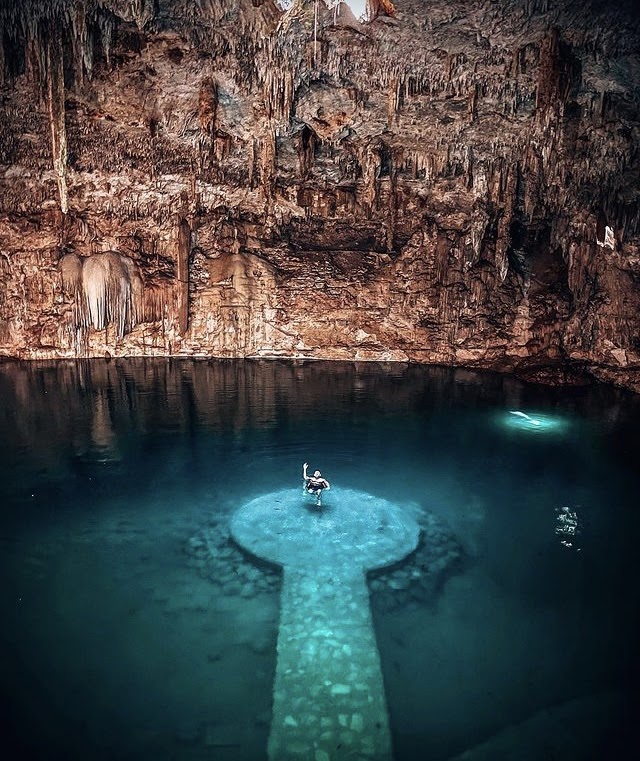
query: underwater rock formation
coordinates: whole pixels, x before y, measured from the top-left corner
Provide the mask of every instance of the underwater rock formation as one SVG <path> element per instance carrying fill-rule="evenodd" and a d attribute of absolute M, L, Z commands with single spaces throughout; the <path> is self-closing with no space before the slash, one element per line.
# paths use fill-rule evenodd
<path fill-rule="evenodd" d="M 492 368 L 547 382 L 579 382 L 594 377 L 640 390 L 639 294 L 640 19 L 631 2 L 608 9 L 593 0 L 403 1 L 354 3 L 259 0 L 0 0 L 0 355 L 35 358 L 113 355 L 266 356 L 409 361 Z"/>
<path fill-rule="evenodd" d="M 414 603 L 434 602 L 444 583 L 449 577 L 461 571 L 466 559 L 465 552 L 449 527 L 436 514 L 412 504 L 409 511 L 420 527 L 421 537 L 418 547 L 408 558 L 394 565 L 368 574 L 372 605 L 375 611 L 388 612 Z M 230 538 L 227 519 L 210 518 L 206 527 L 185 541 L 184 550 L 191 566 L 195 568 L 200 576 L 212 582 L 223 594 L 248 598 L 263 594 L 276 594 L 281 587 L 281 571 L 273 566 L 249 556 Z"/>

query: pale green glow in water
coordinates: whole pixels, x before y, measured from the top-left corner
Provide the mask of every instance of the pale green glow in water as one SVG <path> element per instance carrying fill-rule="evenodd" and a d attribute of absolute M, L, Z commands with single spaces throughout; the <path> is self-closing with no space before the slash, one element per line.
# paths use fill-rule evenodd
<path fill-rule="evenodd" d="M 535 433 L 558 434 L 566 432 L 569 427 L 569 421 L 565 418 L 532 412 L 528 413 L 518 410 L 511 410 L 501 415 L 499 421 L 501 425 L 509 429 Z"/>

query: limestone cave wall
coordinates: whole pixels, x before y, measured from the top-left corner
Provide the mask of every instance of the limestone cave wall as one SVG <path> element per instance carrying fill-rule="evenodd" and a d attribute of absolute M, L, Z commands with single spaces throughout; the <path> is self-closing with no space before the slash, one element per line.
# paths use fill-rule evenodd
<path fill-rule="evenodd" d="M 592 0 L 368 0 L 360 20 L 344 2 L 296 0 L 0 0 L 0 356 L 43 358 L 102 356 L 267 356 L 424 362 L 492 368 L 552 382 L 594 377 L 640 390 L 640 18 L 632 2 L 605 3 Z"/>

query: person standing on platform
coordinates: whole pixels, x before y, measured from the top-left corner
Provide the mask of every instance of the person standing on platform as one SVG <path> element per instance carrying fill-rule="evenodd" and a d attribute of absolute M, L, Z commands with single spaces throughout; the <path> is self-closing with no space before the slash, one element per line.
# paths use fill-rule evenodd
<path fill-rule="evenodd" d="M 330 489 L 330 484 L 326 479 L 322 477 L 320 470 L 315 471 L 312 476 L 308 476 L 308 463 L 303 463 L 303 475 L 304 483 L 303 494 L 314 494 L 316 498 L 316 505 L 321 506 L 322 492 L 325 489 Z"/>

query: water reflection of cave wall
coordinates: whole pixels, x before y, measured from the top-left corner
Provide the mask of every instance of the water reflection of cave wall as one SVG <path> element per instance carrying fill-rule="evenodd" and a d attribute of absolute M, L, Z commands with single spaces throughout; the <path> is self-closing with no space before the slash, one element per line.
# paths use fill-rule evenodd
<path fill-rule="evenodd" d="M 403 410 L 442 411 L 463 404 L 471 410 L 482 410 L 502 397 L 506 408 L 526 407 L 543 392 L 505 376 L 442 368 L 425 368 L 412 365 L 356 363 L 329 363 L 314 362 L 217 360 L 129 360 L 94 360 L 28 363 L 9 361 L 0 364 L 0 418 L 16 437 L 5 446 L 32 448 L 35 457 L 51 458 L 51 447 L 44 440 L 39 448 L 43 430 L 60 441 L 59 457 L 90 451 L 110 451 L 115 457 L 128 432 L 170 431 L 174 435 L 187 432 L 194 426 L 205 426 L 220 432 L 234 432 L 289 423 L 303 424 L 339 416 L 342 425 L 356 424 L 370 418 L 370 409 L 392 413 Z M 616 423 L 619 393 L 595 389 L 575 397 L 576 411 L 591 400 L 607 406 L 603 419 Z"/>

